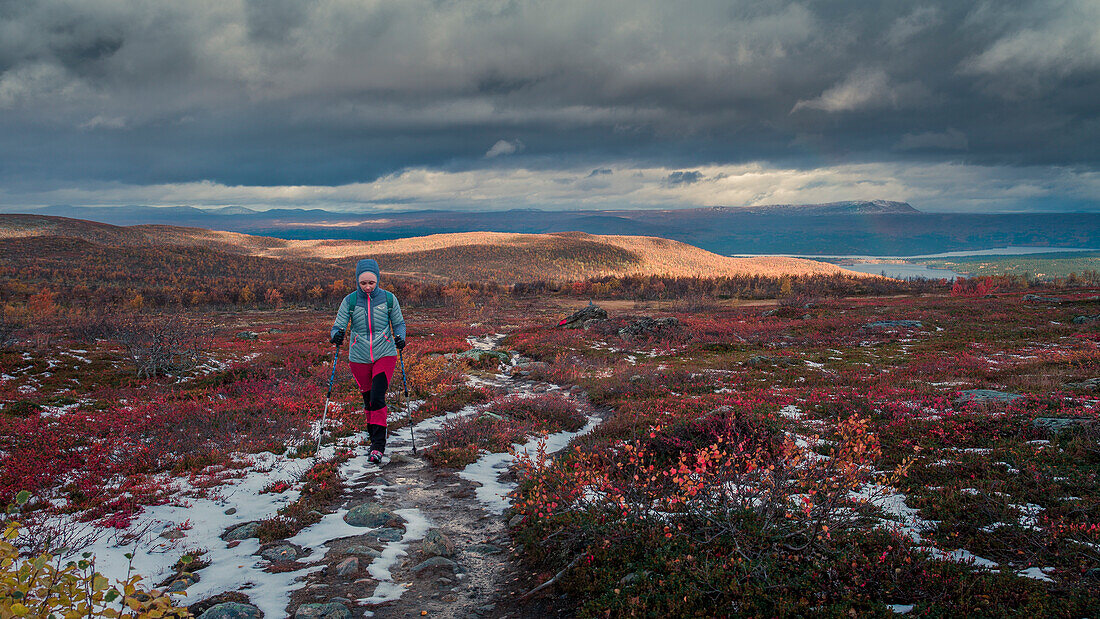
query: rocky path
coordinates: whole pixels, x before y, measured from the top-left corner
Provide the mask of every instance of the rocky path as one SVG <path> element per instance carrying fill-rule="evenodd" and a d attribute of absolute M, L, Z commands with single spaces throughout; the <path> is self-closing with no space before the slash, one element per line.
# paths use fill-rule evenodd
<path fill-rule="evenodd" d="M 327 550 L 321 560 L 312 558 L 315 570 L 303 576 L 305 584 L 291 594 L 289 607 L 296 617 L 545 617 L 557 614 L 546 601 L 517 601 L 531 586 L 513 557 L 507 524 L 504 495 L 514 487 L 509 469 L 509 454 L 488 454 L 462 471 L 437 468 L 412 453 L 409 428 L 402 428 L 389 438 L 388 456 L 380 467 L 366 463 L 366 448 L 357 447 L 356 457 L 344 465 L 345 491 L 335 513 L 347 525 L 342 535 L 322 543 Z M 516 378 L 503 373 L 471 379 L 503 388 L 510 393 L 529 394 L 557 390 L 559 386 Z M 422 453 L 445 418 L 474 413 L 474 406 L 424 421 L 415 426 L 418 452 Z M 591 430 L 600 420 L 594 415 L 580 432 L 563 432 L 546 438 L 548 452 L 563 448 L 574 436 Z M 470 339 L 475 350 L 492 350 L 503 336 Z M 518 360 L 511 355 L 509 363 L 513 368 Z"/>

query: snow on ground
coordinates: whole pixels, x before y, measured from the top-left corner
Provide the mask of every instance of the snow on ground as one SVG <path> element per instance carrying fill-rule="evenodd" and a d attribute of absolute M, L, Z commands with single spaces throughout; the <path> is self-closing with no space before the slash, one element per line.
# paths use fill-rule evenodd
<path fill-rule="evenodd" d="M 507 335 L 498 333 L 477 337 L 472 336 L 467 338 L 467 341 L 474 350 L 493 350 Z"/>
<path fill-rule="evenodd" d="M 253 462 L 243 478 L 230 480 L 212 498 L 196 498 L 174 504 L 146 507 L 127 530 L 102 535 L 91 545 L 80 550 L 92 552 L 96 559 L 95 568 L 113 582 L 126 579 L 131 564 L 124 554 L 133 553 L 132 573 L 143 574 L 145 586 L 153 587 L 177 572 L 172 567 L 181 556 L 205 549 L 204 559 L 212 563 L 199 572 L 200 581 L 191 585 L 180 601 L 184 603 L 198 601 L 226 591 L 242 590 L 269 617 L 283 617 L 292 592 L 302 586 L 301 578 L 323 568 L 329 540 L 364 534 L 372 529 L 348 525 L 343 519 L 348 510 L 340 509 L 285 541 L 307 548 L 308 555 L 299 560 L 307 567 L 292 572 L 272 573 L 262 571 L 270 562 L 256 555 L 260 547 L 259 540 L 250 537 L 231 549 L 219 536 L 229 528 L 274 516 L 280 508 L 296 500 L 301 492 L 292 489 L 279 494 L 260 494 L 260 490 L 275 480 L 297 481 L 316 459 L 294 459 L 266 452 L 249 456 Z M 377 604 L 398 599 L 405 588 L 393 582 L 389 571 L 398 558 L 407 555 L 408 544 L 422 538 L 430 525 L 417 509 L 396 510 L 407 522 L 406 532 L 400 540 L 384 545 L 381 556 L 368 567 L 369 573 L 380 581 L 373 596 L 360 602 Z M 367 467 L 367 447 L 356 447 L 354 456 L 341 466 L 341 474 L 347 477 Z M 178 529 L 182 524 L 186 538 L 171 540 L 158 537 L 161 532 Z M 185 481 L 166 477 L 164 483 L 176 482 L 182 495 L 193 489 Z M 335 446 L 326 444 L 317 455 L 324 460 L 335 456 Z M 368 436 L 365 432 L 348 438 L 345 444 L 356 445 Z M 118 543 L 125 533 L 140 534 L 132 543 Z M 87 529 L 89 525 L 69 521 L 67 525 L 77 530 Z"/>
<path fill-rule="evenodd" d="M 1030 578 L 1046 582 L 1054 582 L 1054 580 L 1047 575 L 1047 572 L 1052 572 L 1054 568 L 1046 567 L 1042 568 L 1038 567 L 1032 567 L 1017 572 L 1018 576 Z"/>
<path fill-rule="evenodd" d="M 515 489 L 517 484 L 510 482 L 501 482 L 498 476 L 516 460 L 510 453 L 487 453 L 457 474 L 463 478 L 481 485 L 476 490 L 476 496 L 489 513 L 501 514 L 511 505 L 506 496 Z M 513 444 L 517 452 L 521 450 L 530 453 L 537 451 L 541 441 L 546 440 L 545 450 L 548 455 L 561 450 L 574 438 L 592 431 L 601 421 L 598 417 L 589 416 L 586 425 L 578 431 L 564 431 L 549 435 L 544 438 L 540 436 L 530 439 L 526 444 Z"/>
<path fill-rule="evenodd" d="M 251 538 L 230 549 L 219 537 L 227 528 L 274 516 L 278 509 L 298 498 L 299 492 L 293 489 L 282 493 L 260 494 L 260 490 L 275 480 L 298 480 L 313 461 L 289 459 L 285 456 L 266 452 L 247 456 L 253 462 L 243 478 L 227 480 L 212 498 L 194 498 L 169 504 L 146 507 L 133 521 L 130 527 L 113 535 L 103 535 L 91 545 L 81 550 L 92 552 L 96 559 L 95 568 L 113 582 L 125 579 L 131 566 L 124 554 L 133 553 L 132 571 L 144 575 L 146 586 L 153 586 L 176 572 L 172 567 L 181 556 L 205 549 L 204 559 L 211 561 L 211 565 L 200 572 L 201 580 L 189 587 L 185 601 L 196 601 L 218 593 L 240 589 L 247 591 L 254 603 L 269 616 L 283 616 L 291 591 L 300 586 L 296 579 L 323 566 L 314 566 L 301 571 L 272 574 L 261 571 L 267 562 L 254 554 L 259 548 L 259 540 Z M 330 516 L 298 535 L 304 540 L 329 539 L 343 534 Z M 186 522 L 190 527 L 181 540 L 159 538 L 159 533 L 178 528 Z M 185 480 L 165 476 L 165 483 L 176 482 L 183 494 L 191 490 Z M 314 551 L 308 560 L 312 562 L 323 556 L 326 548 L 303 543 Z M 78 530 L 87 526 L 70 520 L 71 516 L 59 516 L 65 524 Z M 138 535 L 131 543 L 122 543 L 119 538 L 128 533 Z M 327 447 L 321 454 L 331 456 L 332 447 Z"/>
<path fill-rule="evenodd" d="M 405 587 L 394 582 L 390 570 L 399 558 L 408 554 L 407 548 L 409 543 L 422 539 L 430 527 L 430 523 L 417 508 L 396 510 L 395 513 L 406 520 L 406 530 L 401 539 L 396 542 L 387 543 L 382 550 L 381 555 L 372 561 L 368 569 L 369 574 L 380 582 L 371 597 L 358 600 L 359 604 L 380 604 L 400 599 L 404 591 Z"/>
<path fill-rule="evenodd" d="M 800 420 L 803 414 L 802 410 L 798 407 L 794 405 L 787 405 L 778 411 L 778 414 L 788 419 L 796 420 Z"/>

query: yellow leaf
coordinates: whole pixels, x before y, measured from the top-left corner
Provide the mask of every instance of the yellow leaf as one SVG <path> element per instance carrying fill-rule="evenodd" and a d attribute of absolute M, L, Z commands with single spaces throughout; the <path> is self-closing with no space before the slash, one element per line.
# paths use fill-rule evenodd
<path fill-rule="evenodd" d="M 30 613 L 30 609 L 21 603 L 17 602 L 11 605 L 11 611 L 17 616 L 24 616 Z"/>
<path fill-rule="evenodd" d="M 110 585 L 107 578 L 97 573 L 93 578 L 92 586 L 94 591 L 101 591 L 105 589 Z"/>

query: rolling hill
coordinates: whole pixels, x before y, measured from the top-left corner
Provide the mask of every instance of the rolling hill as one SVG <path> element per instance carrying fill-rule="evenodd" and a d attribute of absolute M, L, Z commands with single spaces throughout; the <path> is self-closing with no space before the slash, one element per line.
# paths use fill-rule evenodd
<path fill-rule="evenodd" d="M 780 257 L 728 258 L 680 242 L 652 236 L 594 235 L 576 232 L 538 234 L 467 232 L 378 241 L 336 240 L 288 240 L 237 233 L 163 225 L 116 226 L 75 219 L 33 215 L 0 215 L 0 239 L 47 239 L 68 238 L 117 247 L 134 246 L 199 247 L 218 252 L 253 257 L 319 263 L 329 266 L 350 265 L 361 257 L 376 257 L 386 273 L 427 281 L 491 281 L 501 283 L 538 280 L 571 281 L 610 275 L 659 275 L 679 277 L 712 277 L 742 275 L 778 276 L 783 275 L 848 274 L 854 277 L 877 277 L 845 270 L 838 266 L 810 260 Z"/>

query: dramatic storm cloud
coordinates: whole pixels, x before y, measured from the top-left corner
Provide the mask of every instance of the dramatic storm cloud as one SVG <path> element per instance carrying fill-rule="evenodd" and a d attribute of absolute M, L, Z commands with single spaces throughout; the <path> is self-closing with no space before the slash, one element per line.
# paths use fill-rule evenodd
<path fill-rule="evenodd" d="M 723 1 L 682 3 L 631 1 L 223 0 L 215 1 L 0 0 L 0 205 L 9 208 L 67 201 L 102 205 L 130 195 L 136 203 L 211 204 L 210 196 L 260 206 L 334 201 L 351 209 L 385 204 L 394 179 L 424 177 L 425 187 L 407 188 L 405 205 L 447 206 L 446 186 L 457 184 L 454 207 L 505 208 L 518 204 L 559 208 L 614 202 L 625 206 L 759 203 L 766 195 L 778 201 L 796 177 L 815 179 L 793 196 L 874 197 L 917 201 L 934 193 L 936 208 L 1024 208 L 1029 200 L 1095 209 L 1100 150 L 1100 3 L 1095 0 L 984 2 Z M 713 190 L 751 169 L 753 193 Z M 978 207 L 966 187 L 984 187 L 991 192 Z M 523 177 L 539 188 L 539 198 L 519 184 L 499 180 Z M 934 170 L 948 171 L 937 192 Z"/>

